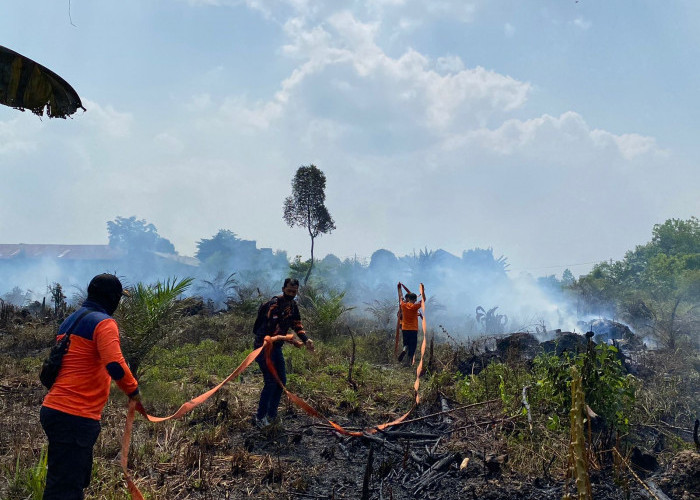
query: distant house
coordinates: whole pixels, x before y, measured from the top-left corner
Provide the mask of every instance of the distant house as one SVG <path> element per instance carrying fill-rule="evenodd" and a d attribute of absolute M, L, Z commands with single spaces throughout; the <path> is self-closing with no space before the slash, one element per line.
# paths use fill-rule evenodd
<path fill-rule="evenodd" d="M 59 261 L 91 261 L 95 262 L 116 261 L 126 258 L 127 254 L 123 250 L 106 245 L 74 245 L 52 244 L 0 244 L 0 261 L 7 260 L 19 260 L 26 259 L 30 260 L 47 259 Z M 192 267 L 196 267 L 200 264 L 197 258 L 153 251 L 149 253 L 161 259 Z"/>
<path fill-rule="evenodd" d="M 69 285 L 83 286 L 93 275 L 105 272 L 116 273 L 128 282 L 145 281 L 152 281 L 170 276 L 195 276 L 199 262 L 196 258 L 167 253 L 149 251 L 135 255 L 108 245 L 21 244 L 0 244 L 0 295 L 17 286 L 23 289 L 30 288 L 36 291 L 53 282 Z"/>
<path fill-rule="evenodd" d="M 107 245 L 73 245 L 51 244 L 23 244 L 0 244 L 0 260 L 43 259 L 93 261 L 105 261 L 118 260 L 124 256 L 124 252 Z"/>
<path fill-rule="evenodd" d="M 197 267 L 200 265 L 200 261 L 194 257 L 184 256 L 177 254 L 172 254 L 160 252 L 151 252 L 156 256 L 162 259 L 175 262 L 183 265 L 193 267 Z"/>

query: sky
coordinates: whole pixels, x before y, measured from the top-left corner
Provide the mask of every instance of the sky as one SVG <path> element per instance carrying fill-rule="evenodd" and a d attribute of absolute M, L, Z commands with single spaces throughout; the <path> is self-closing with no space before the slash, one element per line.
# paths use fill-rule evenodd
<path fill-rule="evenodd" d="M 599 261 L 622 258 L 625 252 L 650 240 L 653 225 L 669 219 L 700 215 L 697 126 L 700 107 L 700 3 L 693 1 L 622 0 L 615 2 L 577 0 L 368 0 L 355 2 L 302 0 L 125 0 L 118 2 L 78 0 L 3 2 L 0 18 L 0 43 L 52 69 L 75 87 L 86 109 L 67 120 L 41 118 L 0 105 L 0 243 L 106 244 L 108 238 L 106 222 L 119 216 L 146 219 L 184 255 L 195 255 L 196 242 L 226 228 L 257 244 L 308 258 L 310 242 L 305 229 L 287 227 L 282 218 L 283 199 L 291 193 L 291 180 L 298 166 L 315 164 L 327 175 L 326 204 L 338 229 L 316 240 L 315 255 L 368 258 L 380 247 L 401 255 L 438 247 L 456 254 L 478 246 L 508 257 L 511 273 L 560 274 L 567 267 L 578 277 Z"/>

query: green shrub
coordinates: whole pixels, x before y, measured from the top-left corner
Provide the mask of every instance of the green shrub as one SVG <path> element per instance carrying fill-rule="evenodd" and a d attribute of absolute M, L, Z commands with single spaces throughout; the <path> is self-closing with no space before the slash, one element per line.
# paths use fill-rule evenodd
<path fill-rule="evenodd" d="M 472 403 L 497 398 L 501 399 L 506 412 L 513 415 L 521 411 L 523 387 L 530 386 L 527 399 L 535 416 L 546 416 L 548 429 L 555 430 L 567 425 L 567 416 L 571 407 L 571 367 L 575 366 L 584 374 L 583 385 L 586 403 L 611 426 L 622 431 L 627 431 L 630 414 L 634 400 L 634 378 L 626 374 L 618 358 L 617 349 L 606 344 L 599 344 L 588 354 L 584 353 L 574 356 L 566 352 L 559 356 L 552 353 L 542 353 L 533 360 L 531 371 L 527 371 L 524 366 L 513 366 L 500 363 L 492 363 L 476 376 L 458 376 L 455 385 L 455 396 L 460 403 Z"/>
<path fill-rule="evenodd" d="M 629 424 L 629 416 L 634 400 L 634 378 L 626 374 L 618 357 L 618 351 L 616 347 L 600 343 L 589 354 L 584 353 L 571 357 L 568 352 L 558 356 L 551 354 L 540 354 L 533 361 L 533 374 L 536 381 L 532 395 L 531 403 L 535 402 L 544 411 L 554 413 L 560 418 L 566 415 L 571 405 L 570 385 L 571 381 L 570 370 L 571 366 L 576 366 L 583 374 L 583 387 L 585 394 L 585 402 L 592 410 L 605 419 L 608 424 L 625 432 Z"/>
<path fill-rule="evenodd" d="M 458 401 L 462 403 L 471 403 L 499 398 L 502 402 L 505 409 L 510 413 L 519 413 L 521 404 L 521 393 L 524 386 L 531 384 L 532 378 L 522 366 L 512 366 L 502 363 L 492 363 L 476 376 L 469 375 L 458 378 L 455 389 Z"/>

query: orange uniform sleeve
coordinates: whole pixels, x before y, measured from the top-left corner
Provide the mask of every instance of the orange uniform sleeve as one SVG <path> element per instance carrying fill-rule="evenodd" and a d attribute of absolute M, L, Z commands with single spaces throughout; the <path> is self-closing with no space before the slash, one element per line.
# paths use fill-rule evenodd
<path fill-rule="evenodd" d="M 124 358 L 121 350 L 118 326 L 115 320 L 111 319 L 106 319 L 99 323 L 95 329 L 94 336 L 99 356 L 102 363 L 111 377 L 117 384 L 122 391 L 130 397 L 138 394 L 138 383 L 132 374 Z"/>

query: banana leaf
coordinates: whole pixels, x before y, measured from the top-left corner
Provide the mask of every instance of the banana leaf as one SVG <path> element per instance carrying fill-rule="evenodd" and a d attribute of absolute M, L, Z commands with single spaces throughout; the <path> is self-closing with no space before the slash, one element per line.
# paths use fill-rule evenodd
<path fill-rule="evenodd" d="M 56 118 L 65 118 L 76 112 L 79 108 L 85 110 L 77 93 L 65 80 L 47 68 L 20 54 L 0 45 L 0 104 L 8 106 L 22 111 L 28 110 L 40 116 L 46 112 L 47 117 Z"/>

